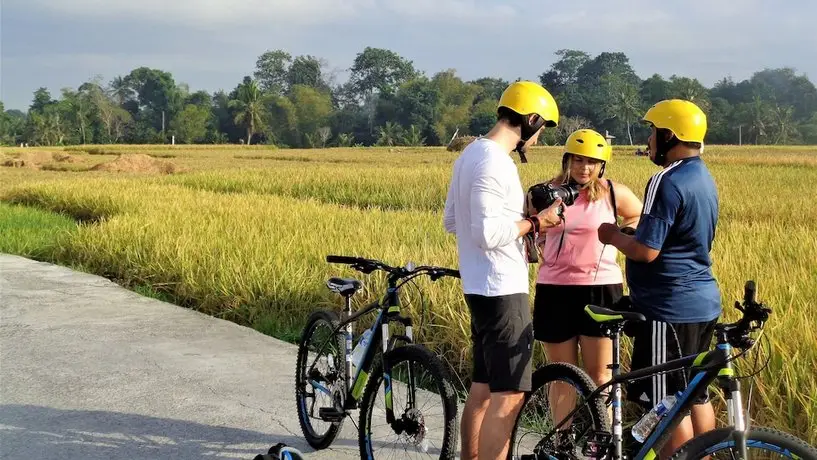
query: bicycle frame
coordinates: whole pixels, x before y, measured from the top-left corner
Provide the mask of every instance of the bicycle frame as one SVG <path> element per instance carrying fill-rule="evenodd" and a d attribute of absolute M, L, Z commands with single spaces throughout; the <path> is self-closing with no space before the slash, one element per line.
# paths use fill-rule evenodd
<path fill-rule="evenodd" d="M 337 335 L 343 333 L 345 345 L 345 364 L 346 378 L 344 384 L 344 411 L 357 409 L 362 395 L 369 378 L 377 347 L 382 345 L 384 384 L 387 422 L 391 424 L 395 421 L 391 390 L 391 368 L 385 357 L 386 353 L 392 349 L 398 340 L 408 343 L 413 343 L 413 326 L 411 318 L 401 316 L 399 295 L 395 280 L 390 279 L 386 295 L 380 300 L 375 301 L 355 313 L 352 312 L 351 295 L 345 298 L 344 317 L 318 352 L 316 359 L 321 356 L 327 345 L 336 339 Z M 363 358 L 356 374 L 352 377 L 352 345 L 354 337 L 353 330 L 354 322 L 361 317 L 378 309 L 380 310 L 371 328 L 372 340 L 367 344 Z M 392 335 L 390 327 L 392 322 L 399 322 L 405 326 L 405 335 Z M 409 368 L 409 391 L 407 403 L 413 406 L 414 382 Z M 313 387 L 331 396 L 331 392 L 317 382 L 308 380 Z M 376 334 L 378 328 L 382 334 Z"/>
<path fill-rule="evenodd" d="M 620 335 L 623 328 L 623 324 L 616 324 L 610 332 L 610 336 L 613 340 L 613 362 L 610 367 L 614 373 L 612 379 L 596 389 L 587 398 L 587 402 L 598 398 L 608 388 L 613 387 L 612 403 L 613 411 L 613 451 L 610 459 L 619 460 L 624 459 L 621 403 L 621 384 L 650 377 L 658 374 L 692 368 L 695 372 L 689 383 L 668 413 L 663 416 L 634 458 L 636 460 L 651 460 L 657 457 L 657 453 L 669 438 L 673 430 L 680 424 L 696 398 L 704 394 L 711 383 L 717 379 L 719 387 L 724 390 L 727 400 L 727 410 L 729 423 L 739 432 L 744 432 L 745 428 L 739 383 L 734 377 L 734 369 L 729 359 L 732 349 L 724 333 L 719 332 L 717 346 L 709 351 L 676 359 L 662 364 L 625 373 L 620 373 Z M 551 432 L 550 437 L 578 412 L 586 403 L 573 409 Z M 738 440 L 745 458 L 745 437 L 743 441 Z"/>

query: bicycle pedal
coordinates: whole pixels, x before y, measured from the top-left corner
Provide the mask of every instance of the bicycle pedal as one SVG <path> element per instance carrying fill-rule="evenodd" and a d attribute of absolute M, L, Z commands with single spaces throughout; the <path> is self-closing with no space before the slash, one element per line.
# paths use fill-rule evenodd
<path fill-rule="evenodd" d="M 319 416 L 323 421 L 330 422 L 338 422 L 342 420 L 346 415 L 346 411 L 341 411 L 335 408 L 329 407 L 319 408 Z"/>

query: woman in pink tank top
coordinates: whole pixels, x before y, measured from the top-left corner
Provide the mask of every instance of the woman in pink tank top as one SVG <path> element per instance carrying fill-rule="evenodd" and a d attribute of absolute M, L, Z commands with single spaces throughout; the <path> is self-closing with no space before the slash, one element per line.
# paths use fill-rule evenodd
<path fill-rule="evenodd" d="M 623 277 L 621 268 L 617 262 L 617 248 L 599 243 L 597 232 L 599 225 L 604 222 L 617 223 L 617 216 L 622 218 L 622 226 L 636 227 L 642 210 L 642 202 L 625 185 L 603 178 L 604 170 L 612 155 L 612 149 L 600 134 L 593 130 L 581 129 L 571 134 L 566 142 L 561 173 L 552 181 L 553 185 L 572 183 L 582 186 L 574 205 L 564 207 L 564 222 L 539 235 L 537 244 L 540 250 L 540 264 L 537 277 L 533 317 L 534 337 L 544 343 L 549 361 L 578 364 L 578 353 L 580 348 L 585 369 L 598 385 L 611 379 L 611 371 L 605 367 L 611 362 L 612 342 L 602 336 L 600 327 L 584 313 L 585 304 L 593 304 L 609 308 L 623 296 Z M 555 419 L 560 420 L 573 409 L 575 395 L 556 385 L 550 392 Z"/>

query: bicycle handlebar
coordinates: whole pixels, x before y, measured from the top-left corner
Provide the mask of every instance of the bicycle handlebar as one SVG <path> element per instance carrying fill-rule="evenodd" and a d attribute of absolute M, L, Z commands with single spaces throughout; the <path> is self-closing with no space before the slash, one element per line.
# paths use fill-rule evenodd
<path fill-rule="evenodd" d="M 445 276 L 460 278 L 460 274 L 458 270 L 448 268 L 432 266 L 421 266 L 410 269 L 403 267 L 394 267 L 377 260 L 351 256 L 331 255 L 327 255 L 325 260 L 329 263 L 334 263 L 350 265 L 355 269 L 359 271 L 367 274 L 379 269 L 388 273 L 396 279 L 404 278 L 416 274 L 427 273 L 433 281 Z"/>
<path fill-rule="evenodd" d="M 716 330 L 724 335 L 726 340 L 732 345 L 739 348 L 746 349 L 750 347 L 754 344 L 754 340 L 748 335 L 755 330 L 762 329 L 772 311 L 761 302 L 756 302 L 756 285 L 754 281 L 750 280 L 745 283 L 743 304 L 737 301 L 735 303 L 735 308 L 742 312 L 743 316 L 737 322 L 720 324 L 716 325 Z"/>

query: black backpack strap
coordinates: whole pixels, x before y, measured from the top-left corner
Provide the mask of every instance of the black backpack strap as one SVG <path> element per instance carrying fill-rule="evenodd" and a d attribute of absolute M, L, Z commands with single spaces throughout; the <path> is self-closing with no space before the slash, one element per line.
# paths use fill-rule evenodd
<path fill-rule="evenodd" d="M 615 195 L 613 184 L 612 180 L 608 179 L 607 179 L 609 187 L 610 196 L 611 198 L 614 215 L 615 220 L 617 225 L 618 225 L 618 214 Z"/>

